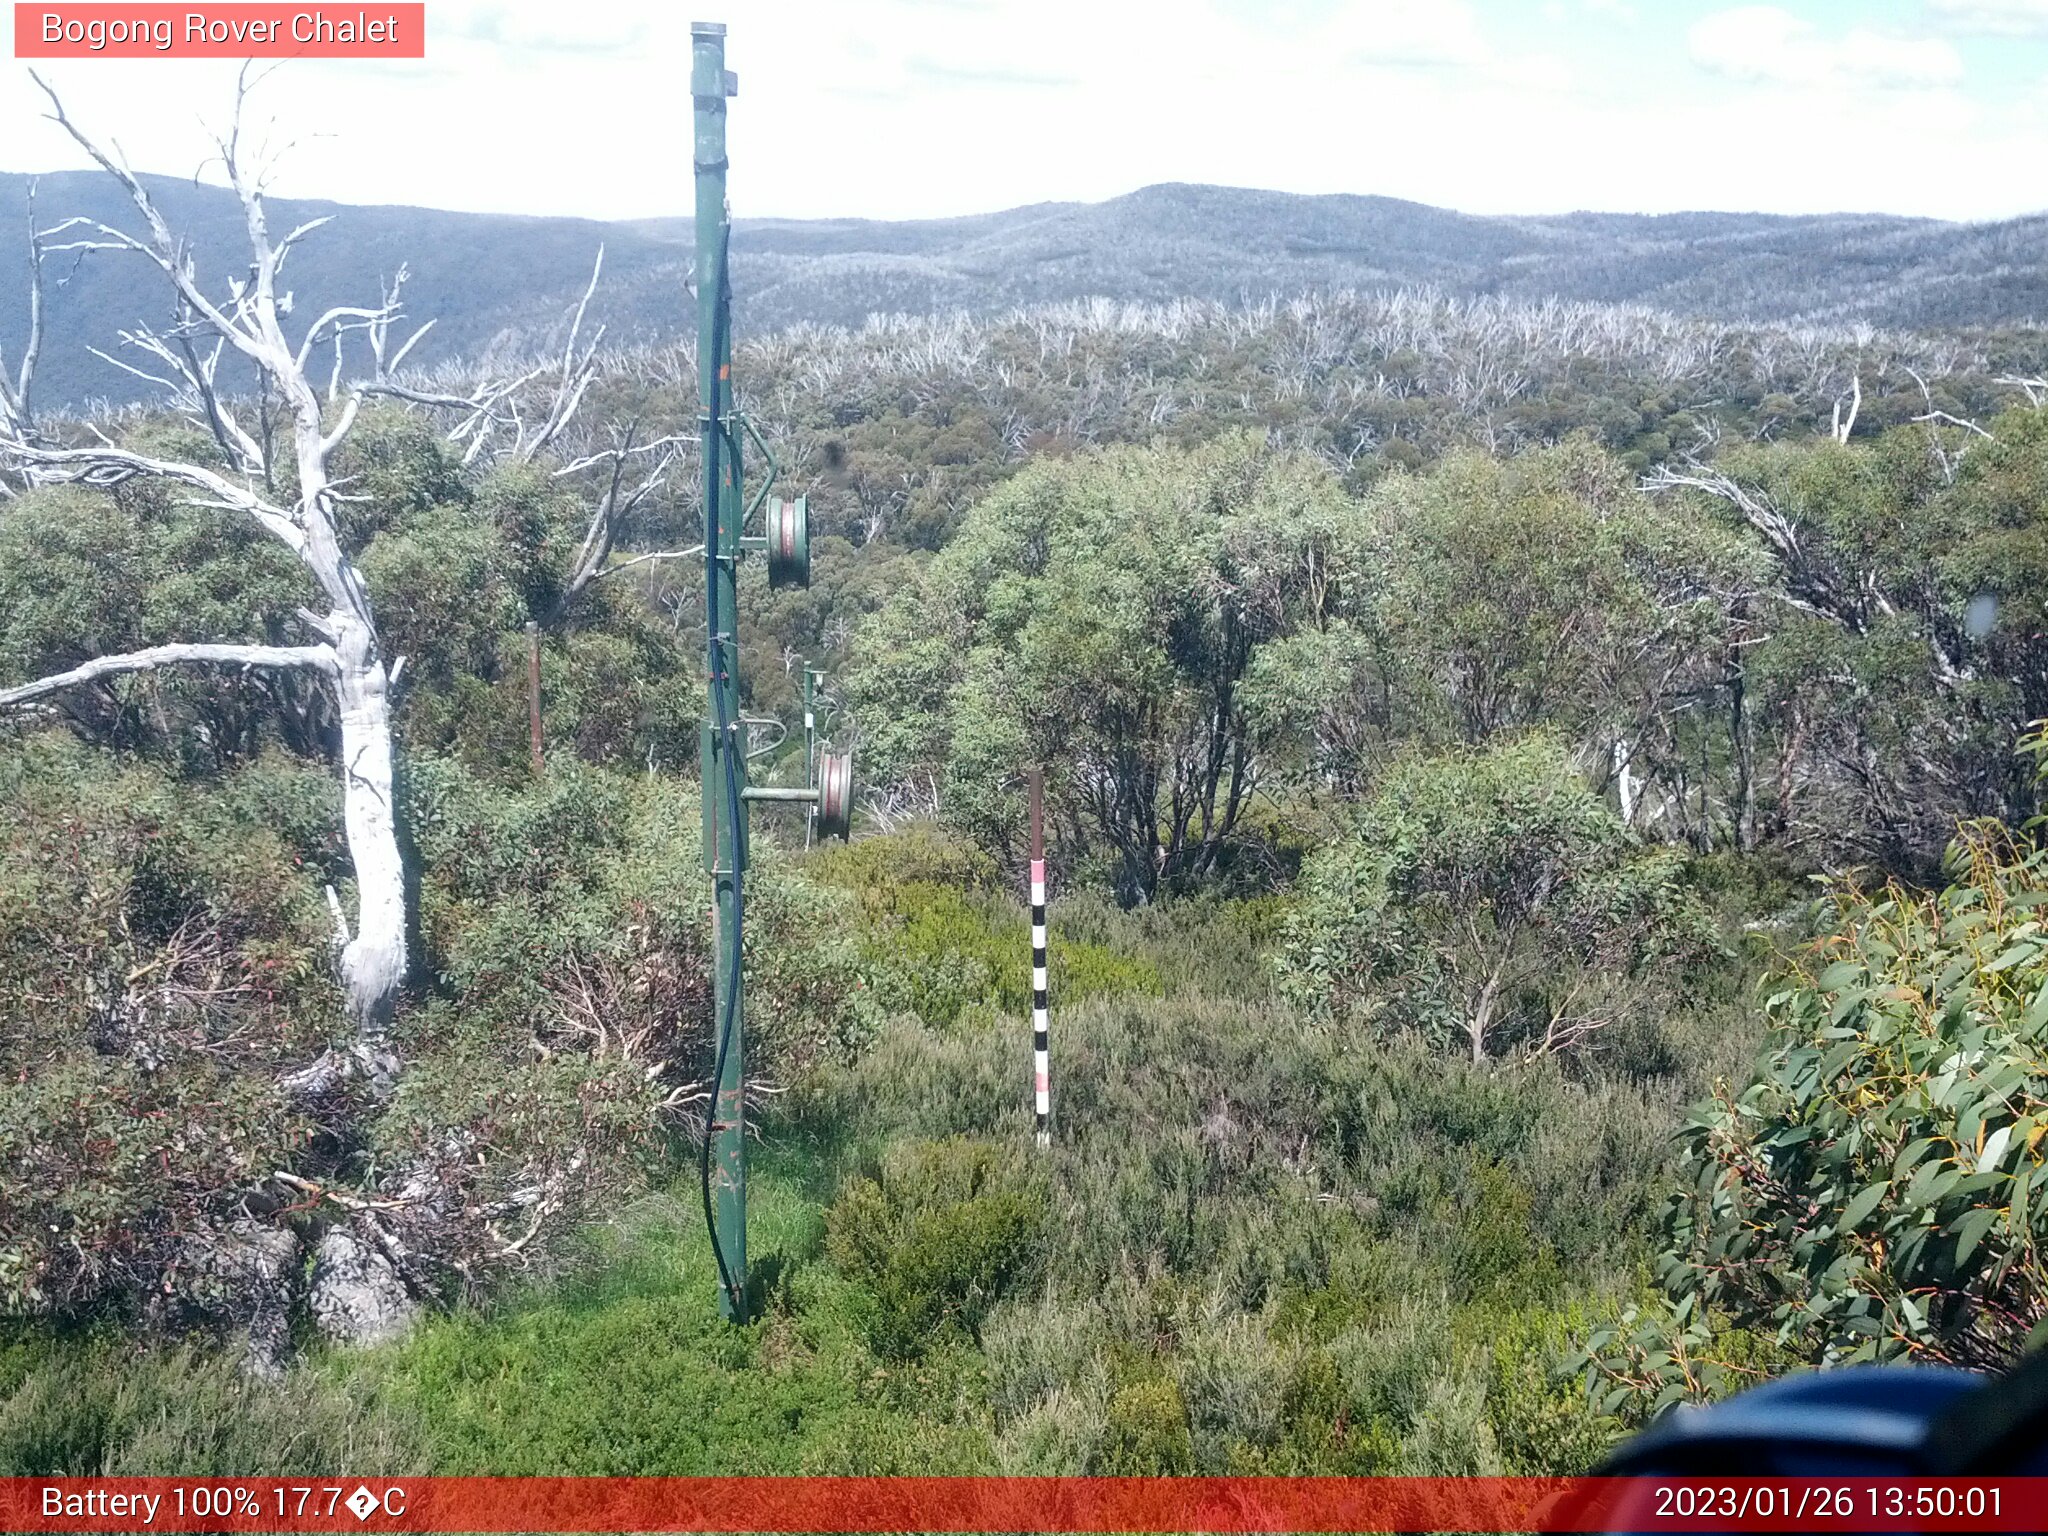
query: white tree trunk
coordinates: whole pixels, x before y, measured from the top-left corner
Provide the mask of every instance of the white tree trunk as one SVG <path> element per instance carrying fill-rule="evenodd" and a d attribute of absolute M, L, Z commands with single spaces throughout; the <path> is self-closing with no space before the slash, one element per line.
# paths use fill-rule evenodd
<path fill-rule="evenodd" d="M 1474 1064 L 1483 1064 L 1487 1056 L 1487 1043 L 1508 959 L 1504 952 L 1490 970 L 1475 1002 L 1469 1011 L 1467 1025 L 1471 1059 Z M 1496 936 L 1496 943 L 1505 946 L 1511 936 L 1503 934 Z M 1479 940 L 1475 927 L 1472 931 L 1474 941 Z"/>
<path fill-rule="evenodd" d="M 1611 757 L 1618 795 L 1620 816 L 1626 826 L 1634 827 L 1639 795 L 1639 786 L 1631 768 L 1634 747 L 1625 738 L 1617 738 L 1612 745 Z"/>
<path fill-rule="evenodd" d="M 388 676 L 369 628 L 336 615 L 339 668 L 335 684 L 340 717 L 345 833 L 358 888 L 357 922 L 343 949 L 340 962 L 347 1012 L 361 1048 L 380 1054 L 407 966 L 405 883 L 396 829 Z"/>

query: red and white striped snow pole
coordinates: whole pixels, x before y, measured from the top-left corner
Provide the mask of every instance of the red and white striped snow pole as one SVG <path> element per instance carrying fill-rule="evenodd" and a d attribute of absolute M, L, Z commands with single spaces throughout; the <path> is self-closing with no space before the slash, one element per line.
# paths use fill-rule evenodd
<path fill-rule="evenodd" d="M 1048 965 L 1046 910 L 1046 885 L 1042 809 L 1042 770 L 1035 768 L 1029 771 L 1030 877 L 1033 1009 L 1032 1008 L 1036 1137 L 1040 1146 L 1048 1146 L 1050 1138 Z"/>

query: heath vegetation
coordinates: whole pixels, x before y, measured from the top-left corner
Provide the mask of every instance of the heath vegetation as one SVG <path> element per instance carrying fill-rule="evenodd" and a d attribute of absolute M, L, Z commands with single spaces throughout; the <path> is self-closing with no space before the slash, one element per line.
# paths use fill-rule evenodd
<path fill-rule="evenodd" d="M 1647 1416 L 1781 1370 L 1880 1357 L 1997 1365 L 2028 1347 L 2045 1317 L 2048 948 L 2033 721 L 2048 713 L 2048 430 L 2039 335 L 1733 326 L 1588 305 L 1379 292 L 1257 305 L 1085 303 L 753 335 L 739 350 L 747 404 L 813 509 L 814 581 L 775 594 L 749 569 L 739 604 L 748 710 L 789 712 L 801 655 L 835 675 L 865 800 L 850 846 L 806 849 L 801 820 L 761 819 L 746 932 L 754 1109 L 753 1323 L 724 1326 L 695 1200 L 712 1022 L 696 772 L 702 618 L 688 349 L 598 350 L 576 306 L 524 377 L 405 365 L 398 293 L 293 330 L 264 283 L 227 297 L 172 256 L 161 275 L 249 378 L 144 330 L 173 397 L 87 419 L 0 404 L 0 1471 L 1465 1473 L 1578 1471 Z M 1024 765 L 1046 771 L 1056 1135 L 1030 1136 Z M 345 322 L 359 364 L 314 387 L 307 369 Z M 528 746 L 528 655 L 537 656 L 545 751 Z M 789 783 L 803 763 L 762 736 L 759 773 Z M 139 185 L 129 226 L 160 250 Z"/>

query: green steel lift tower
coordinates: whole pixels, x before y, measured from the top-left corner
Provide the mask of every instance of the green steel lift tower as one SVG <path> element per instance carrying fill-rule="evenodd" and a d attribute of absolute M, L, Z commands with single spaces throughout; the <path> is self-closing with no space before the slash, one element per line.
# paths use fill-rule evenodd
<path fill-rule="evenodd" d="M 731 365 L 730 219 L 726 194 L 726 116 L 738 80 L 724 66 L 724 25 L 698 22 L 692 26 L 699 429 L 705 523 L 707 708 L 700 751 L 705 866 L 711 878 L 714 943 L 714 1088 L 700 1158 L 705 1214 L 719 1274 L 721 1311 L 733 1322 L 747 1321 L 744 1010 L 742 957 L 749 802 L 795 802 L 809 805 L 818 836 L 849 836 L 852 798 L 851 757 L 817 741 L 810 704 L 815 675 L 806 667 L 805 787 L 748 786 L 747 767 L 753 728 L 774 723 L 745 717 L 740 706 L 737 610 L 739 561 L 746 552 L 766 554 L 770 586 L 809 586 L 810 566 L 806 499 L 769 500 L 776 475 L 775 457 L 735 404 Z M 742 436 L 751 439 L 766 461 L 766 473 L 750 504 L 742 504 Z M 767 510 L 763 535 L 745 535 L 745 525 L 764 504 Z"/>

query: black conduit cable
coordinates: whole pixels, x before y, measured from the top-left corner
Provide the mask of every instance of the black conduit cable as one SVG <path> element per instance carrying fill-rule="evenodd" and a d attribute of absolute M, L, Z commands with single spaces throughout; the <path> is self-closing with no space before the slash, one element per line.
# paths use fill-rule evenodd
<path fill-rule="evenodd" d="M 711 386 L 710 431 L 705 434 L 704 482 L 706 518 L 708 659 L 725 780 L 733 851 L 731 959 L 715 1054 L 712 1090 L 708 1103 L 699 1161 L 703 1212 L 722 1286 L 736 1320 L 745 1319 L 744 1295 L 734 1279 L 718 1235 L 711 1176 L 712 1146 L 718 1123 L 719 1096 L 734 1030 L 742 972 L 743 890 L 740 862 L 740 791 L 722 682 L 724 658 L 719 636 L 718 567 L 721 527 L 720 498 L 722 425 L 718 419 L 726 385 L 719 373 L 730 321 L 731 292 L 728 275 L 730 221 L 723 230 L 718 261 L 717 296 L 709 362 Z M 716 913 L 716 874 L 713 878 L 714 918 Z"/>

